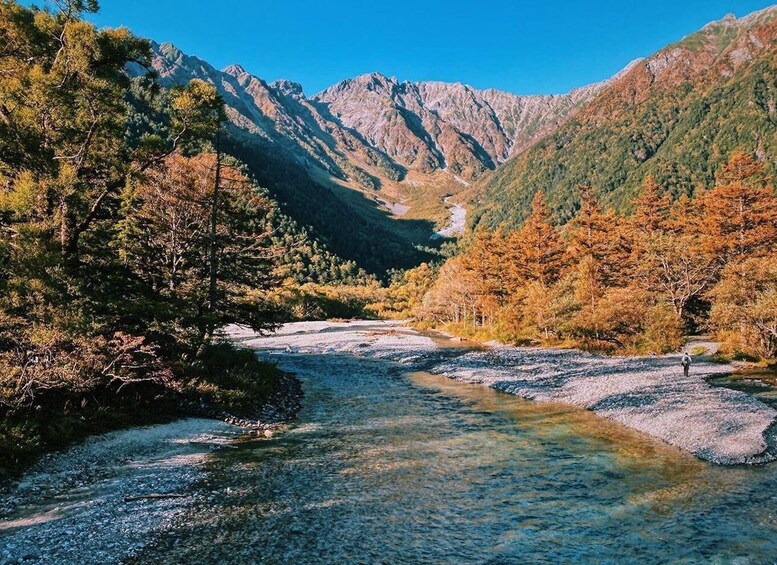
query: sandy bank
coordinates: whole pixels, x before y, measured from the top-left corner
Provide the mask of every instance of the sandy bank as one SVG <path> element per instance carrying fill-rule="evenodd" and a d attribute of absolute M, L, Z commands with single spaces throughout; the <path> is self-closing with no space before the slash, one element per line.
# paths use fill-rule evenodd
<path fill-rule="evenodd" d="M 776 459 L 774 440 L 777 411 L 745 393 L 709 385 L 705 379 L 710 376 L 730 372 L 731 366 L 695 362 L 689 377 L 683 377 L 678 356 L 646 357 L 603 357 L 578 351 L 534 348 L 497 347 L 486 350 L 442 349 L 431 339 L 397 321 L 340 323 L 316 322 L 289 324 L 272 336 L 260 338 L 247 331 L 232 327 L 231 336 L 244 344 L 266 353 L 294 352 L 323 354 L 342 353 L 390 360 L 462 381 L 481 384 L 532 400 L 564 403 L 587 409 L 692 453 L 702 459 L 725 465 L 768 462 Z"/>

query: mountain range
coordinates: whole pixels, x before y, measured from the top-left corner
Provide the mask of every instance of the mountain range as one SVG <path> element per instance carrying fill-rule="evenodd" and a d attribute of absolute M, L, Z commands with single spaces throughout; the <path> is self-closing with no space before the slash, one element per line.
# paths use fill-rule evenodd
<path fill-rule="evenodd" d="M 306 97 L 300 84 L 285 79 L 269 83 L 251 74 L 235 63 L 219 71 L 200 59 L 185 54 L 170 44 L 153 44 L 153 65 L 163 84 L 172 85 L 199 78 L 215 84 L 226 101 L 228 116 L 232 124 L 248 133 L 283 147 L 309 167 L 316 167 L 340 180 L 353 182 L 365 189 L 379 189 L 384 184 L 403 180 L 409 171 L 429 174 L 445 170 L 465 181 L 476 180 L 560 125 L 564 120 L 606 87 L 609 81 L 581 88 L 564 95 L 521 96 L 496 90 L 478 90 L 460 83 L 428 82 L 401 82 L 378 73 L 370 73 L 342 81 L 312 97 Z"/>
<path fill-rule="evenodd" d="M 221 70 L 168 44 L 153 43 L 153 66 L 165 87 L 199 78 L 215 85 L 226 101 L 230 152 L 241 158 L 293 217 L 304 224 L 341 256 L 357 260 L 375 274 L 428 259 L 435 253 L 429 236 L 446 221 L 446 206 L 452 202 L 467 203 L 471 223 L 519 225 L 536 190 L 543 190 L 560 222 L 571 216 L 577 205 L 577 185 L 591 182 L 605 202 L 624 211 L 646 174 L 653 174 L 668 191 L 688 194 L 712 180 L 715 169 L 734 148 L 752 151 L 774 168 L 777 155 L 777 6 L 737 19 L 731 15 L 646 58 L 633 62 L 611 79 L 559 95 L 522 96 L 495 90 L 479 90 L 460 83 L 400 81 L 374 72 L 343 81 L 308 97 L 299 83 L 283 80 L 268 83 L 235 64 Z"/>

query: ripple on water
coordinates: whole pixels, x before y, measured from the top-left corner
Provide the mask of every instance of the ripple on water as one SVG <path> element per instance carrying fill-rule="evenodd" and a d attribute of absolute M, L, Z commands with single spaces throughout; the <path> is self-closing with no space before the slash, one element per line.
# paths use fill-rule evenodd
<path fill-rule="evenodd" d="M 296 372 L 303 379 L 307 399 L 299 422 L 290 432 L 267 441 L 244 442 L 239 448 L 218 453 L 211 463 L 209 476 L 196 488 L 214 494 L 190 511 L 137 560 L 194 561 L 333 562 L 449 562 L 668 561 L 699 562 L 750 557 L 753 562 L 772 562 L 777 554 L 777 466 L 720 468 L 592 414 L 564 406 L 534 403 L 488 389 L 422 373 L 405 376 L 393 364 L 341 355 L 318 356 L 289 355 L 282 358 L 282 368 Z"/>

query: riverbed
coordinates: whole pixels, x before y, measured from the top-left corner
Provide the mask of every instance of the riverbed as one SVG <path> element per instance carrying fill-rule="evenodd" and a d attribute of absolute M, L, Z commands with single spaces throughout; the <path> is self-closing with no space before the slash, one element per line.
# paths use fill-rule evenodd
<path fill-rule="evenodd" d="M 159 465 L 141 465 L 145 479 L 125 489 L 121 473 L 113 473 L 114 489 L 99 488 L 100 498 L 124 509 L 116 528 L 67 508 L 42 524 L 29 519 L 41 510 L 22 508 L 0 533 L 0 546 L 23 547 L 30 562 L 283 563 L 549 563 L 578 561 L 623 562 L 715 562 L 772 563 L 777 556 L 777 464 L 726 467 L 703 461 L 689 453 L 589 411 L 555 402 L 535 402 L 479 384 L 468 384 L 423 370 L 450 363 L 458 358 L 489 353 L 444 340 L 431 340 L 408 329 L 385 323 L 356 325 L 326 323 L 284 328 L 276 337 L 262 338 L 235 330 L 232 336 L 301 378 L 306 395 L 298 421 L 286 432 L 269 439 L 227 440 L 228 449 L 211 447 L 234 430 L 216 422 L 210 431 L 198 421 L 184 446 L 187 458 L 195 445 L 194 471 L 165 487 L 187 495 L 182 499 L 137 501 L 125 508 L 123 495 L 154 490 L 153 468 L 169 474 L 171 461 L 182 461 L 175 453 L 151 459 Z M 125 448 L 115 462 L 96 457 L 91 470 L 98 481 L 113 464 L 120 469 L 137 467 Z M 33 492 L 37 480 L 46 485 L 46 470 L 39 469 L 25 479 L 25 493 Z M 68 452 L 58 455 L 56 470 L 67 465 Z M 92 494 L 80 492 L 79 505 L 90 504 Z M 76 459 L 89 460 L 88 443 Z M 22 559 L 15 548 L 6 560 Z M 78 523 L 77 535 L 66 535 Z"/>
<path fill-rule="evenodd" d="M 448 223 L 444 228 L 432 234 L 431 239 L 445 239 L 459 236 L 464 233 L 466 225 L 467 210 L 463 205 L 452 202 L 452 197 L 448 195 L 444 200 L 449 212 L 450 216 Z"/>

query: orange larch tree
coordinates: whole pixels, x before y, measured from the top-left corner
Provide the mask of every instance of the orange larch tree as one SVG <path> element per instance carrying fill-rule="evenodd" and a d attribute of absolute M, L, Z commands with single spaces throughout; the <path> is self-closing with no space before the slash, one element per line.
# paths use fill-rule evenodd
<path fill-rule="evenodd" d="M 520 230 L 510 235 L 508 242 L 510 259 L 506 267 L 512 271 L 512 279 L 528 281 L 536 281 L 546 285 L 554 283 L 558 279 L 566 261 L 565 252 L 565 245 L 557 229 L 551 225 L 549 213 L 544 198 L 544 193 L 540 191 L 535 194 L 532 205 L 532 213 Z"/>
<path fill-rule="evenodd" d="M 701 227 L 704 250 L 714 256 L 720 268 L 732 261 L 737 261 L 756 256 L 763 256 L 774 250 L 777 245 L 777 198 L 765 172 L 765 166 L 748 155 L 739 152 L 733 154 L 729 161 L 716 176 L 716 187 L 703 196 L 704 217 Z"/>
<path fill-rule="evenodd" d="M 699 230 L 700 212 L 698 204 L 684 196 L 672 204 L 668 196 L 661 196 L 661 190 L 652 178 L 648 176 L 642 194 L 635 200 L 635 210 L 631 220 L 634 233 L 635 282 L 644 290 L 664 296 L 671 304 L 677 319 L 684 320 L 686 307 L 691 300 L 701 295 L 711 284 L 714 272 L 709 258 L 700 245 Z"/>
<path fill-rule="evenodd" d="M 474 239 L 470 248 L 462 257 L 462 263 L 464 268 L 472 277 L 475 292 L 478 297 L 476 311 L 472 313 L 473 323 L 479 322 L 482 326 L 491 322 L 499 309 L 504 303 L 509 293 L 507 281 L 508 271 L 505 267 L 507 252 L 506 237 L 499 231 L 490 231 L 482 228 L 476 232 Z"/>
<path fill-rule="evenodd" d="M 660 187 L 653 177 L 649 175 L 645 179 L 642 190 L 634 201 L 634 210 L 631 223 L 634 229 L 644 234 L 652 234 L 665 228 L 671 205 L 671 197 L 662 191 Z"/>
<path fill-rule="evenodd" d="M 577 266 L 586 257 L 591 272 L 600 278 L 599 284 L 607 287 L 620 286 L 626 282 L 631 268 L 631 241 L 623 219 L 618 217 L 612 210 L 603 213 L 591 186 L 581 186 L 581 207 L 570 225 L 570 241 L 569 254 Z"/>

